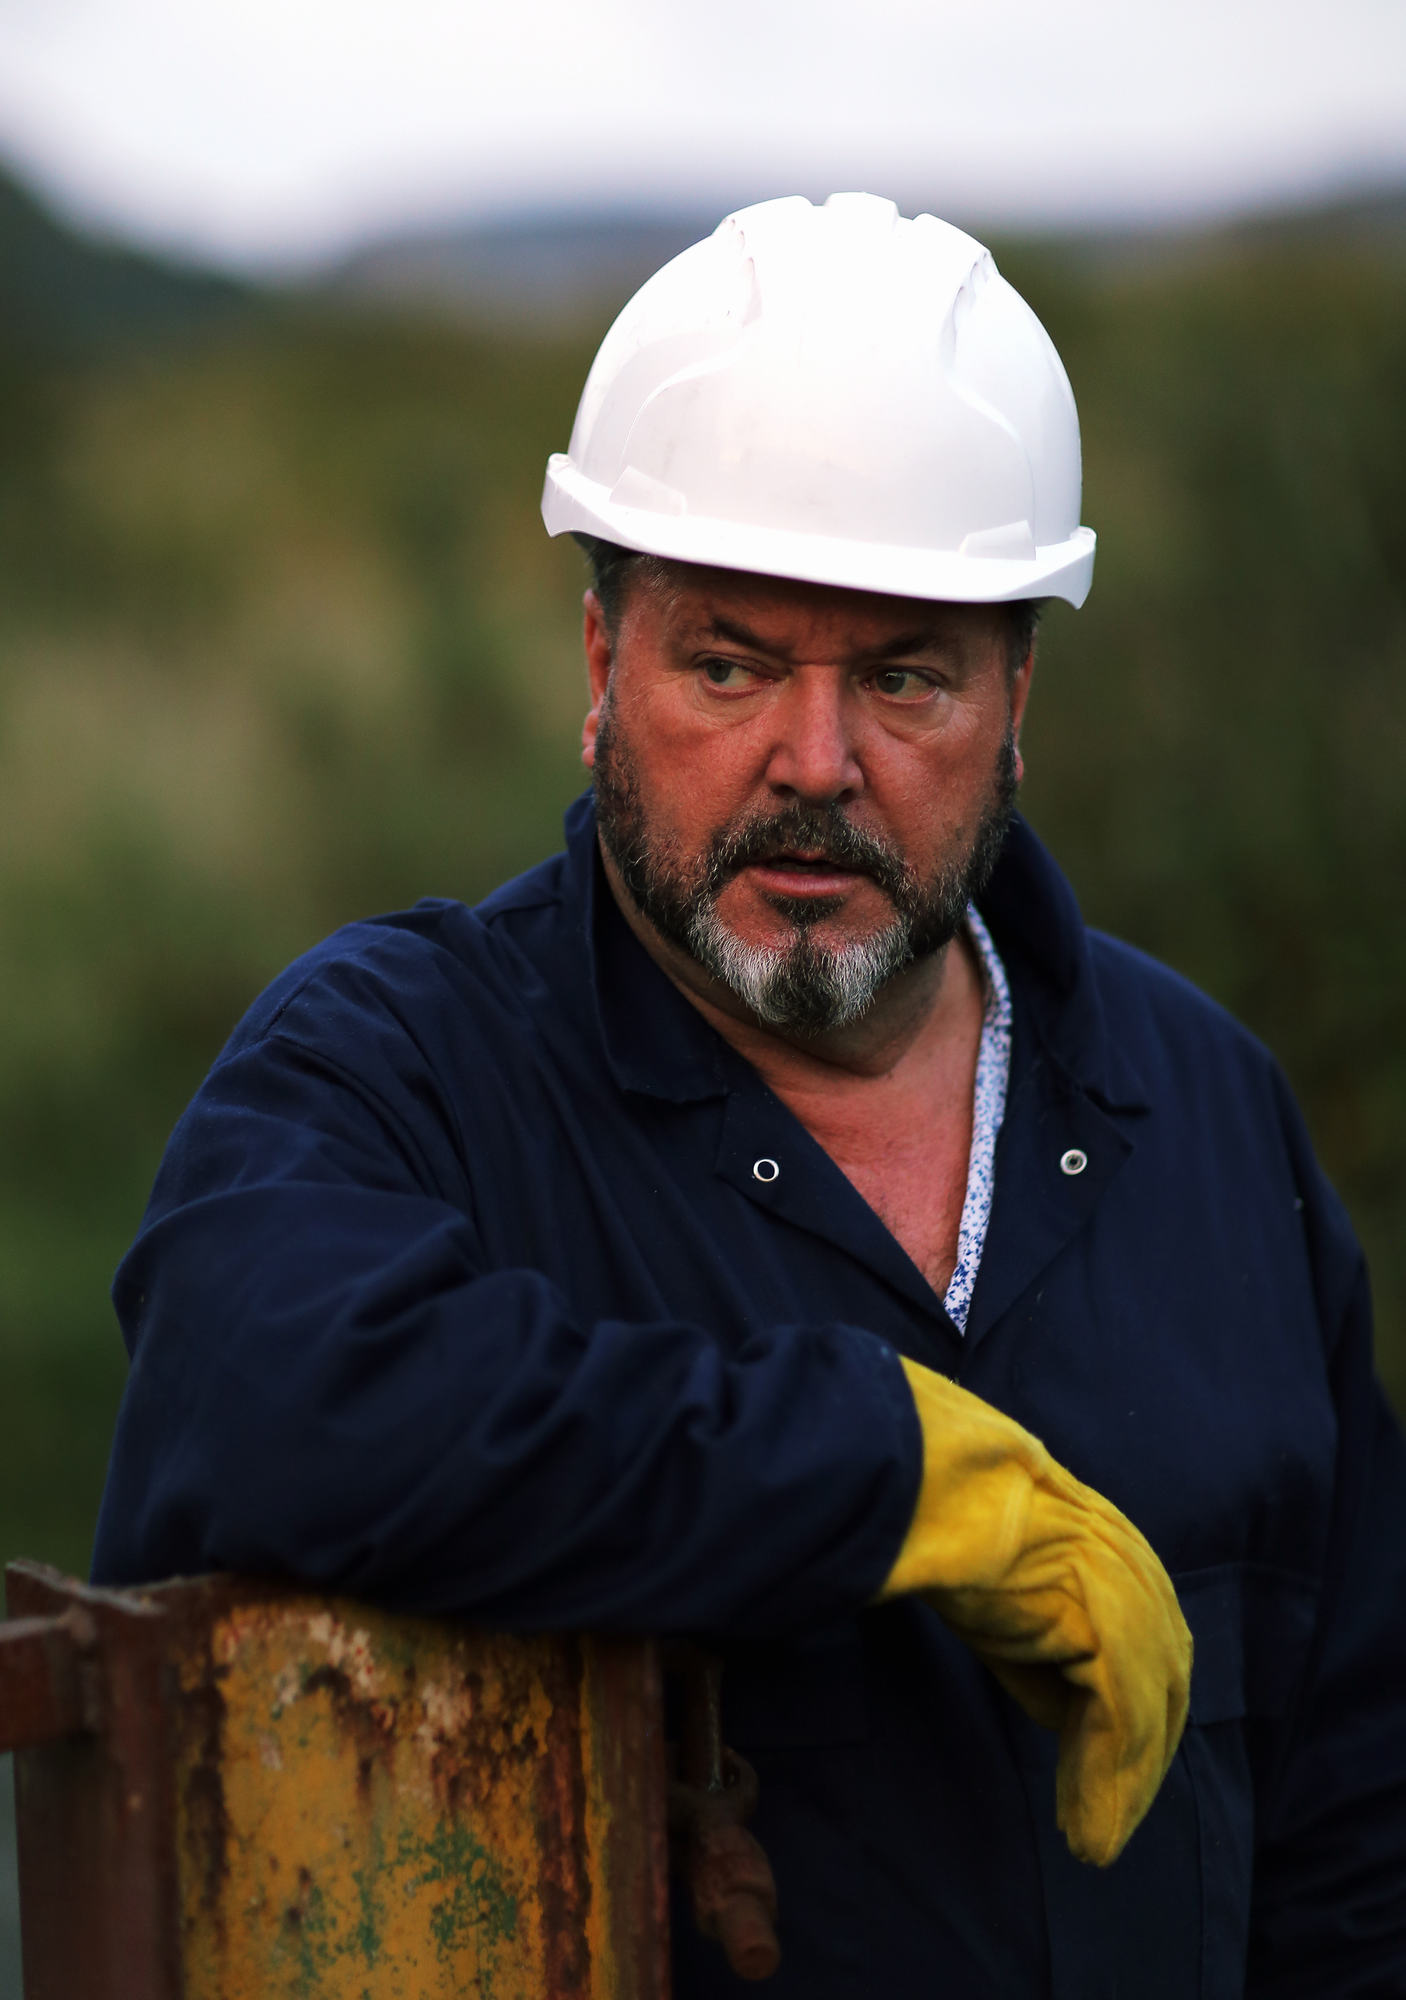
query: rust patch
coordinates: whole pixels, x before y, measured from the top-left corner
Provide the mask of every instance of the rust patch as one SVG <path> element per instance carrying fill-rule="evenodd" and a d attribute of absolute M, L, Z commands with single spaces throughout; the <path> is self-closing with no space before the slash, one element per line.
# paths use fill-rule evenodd
<path fill-rule="evenodd" d="M 324 1690 L 330 1695 L 338 1727 L 347 1734 L 356 1748 L 358 1791 L 363 1800 L 369 1799 L 374 1771 L 388 1762 L 393 1744 L 399 1705 L 393 1700 L 379 1699 L 358 1688 L 350 1674 L 341 1667 L 328 1663 L 315 1669 L 302 1681 L 302 1693 L 309 1696 Z"/>
<path fill-rule="evenodd" d="M 559 1651 L 543 1664 L 542 1675 L 550 1703 L 545 1755 L 536 1782 L 534 1804 L 539 1861 L 541 1928 L 549 1994 L 574 1994 L 586 1988 L 590 1977 L 588 1935 L 592 1893 L 587 1832 L 587 1804 L 582 1737 L 582 1665 L 579 1649 Z"/>
<path fill-rule="evenodd" d="M 463 1669 L 425 1678 L 416 1691 L 424 1715 L 415 1736 L 427 1757 L 436 1801 L 442 1815 L 452 1819 L 473 1805 L 475 1775 L 480 1775 L 485 1789 L 494 1783 L 493 1751 L 479 1723 L 484 1701 L 483 1676 Z"/>
<path fill-rule="evenodd" d="M 301 1929 L 306 1911 L 312 1896 L 313 1880 L 310 1869 L 301 1865 L 297 1872 L 297 1889 L 298 1901 L 285 1907 L 283 1920 L 290 1929 L 297 1930 Z"/>
<path fill-rule="evenodd" d="M 657 1649 L 628 1639 L 600 1638 L 591 1641 L 589 1682 L 583 1706 L 583 1740 L 587 1750 L 594 1894 L 591 1914 L 592 1968 L 598 1991 L 667 1997 L 670 1988 L 668 1857 L 665 1805 L 667 1783 L 661 1670 Z"/>
<path fill-rule="evenodd" d="M 185 1761 L 182 1789 L 188 1860 L 193 1870 L 203 1908 L 219 1923 L 228 1864 L 230 1825 L 224 1790 L 224 1737 L 227 1709 L 220 1681 L 221 1670 L 211 1665 L 199 1681 L 186 1689 L 181 1702 Z"/>

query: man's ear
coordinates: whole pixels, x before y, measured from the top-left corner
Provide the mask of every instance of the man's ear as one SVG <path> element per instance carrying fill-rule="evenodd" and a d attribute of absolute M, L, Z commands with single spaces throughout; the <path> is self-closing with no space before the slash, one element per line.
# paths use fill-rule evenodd
<path fill-rule="evenodd" d="M 582 732 L 582 762 L 589 769 L 594 768 L 595 746 L 601 708 L 608 685 L 613 659 L 613 646 L 599 599 L 594 590 L 588 589 L 583 598 L 583 639 L 591 701 Z"/>

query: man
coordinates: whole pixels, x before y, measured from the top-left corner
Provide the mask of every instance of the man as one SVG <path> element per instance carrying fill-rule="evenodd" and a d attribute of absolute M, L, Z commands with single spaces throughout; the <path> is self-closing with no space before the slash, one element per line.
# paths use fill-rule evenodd
<path fill-rule="evenodd" d="M 1011 811 L 1039 600 L 1086 595 L 1094 540 L 1079 524 L 1078 428 L 1064 372 L 1035 318 L 961 232 L 855 196 L 748 209 L 653 278 L 607 335 L 543 504 L 550 530 L 580 535 L 594 564 L 585 622 L 593 796 L 568 817 L 568 851 L 469 911 L 441 903 L 344 931 L 289 969 L 242 1023 L 178 1129 L 115 1295 L 133 1357 L 95 1561 L 109 1581 L 215 1566 L 272 1573 L 499 1624 L 706 1633 L 725 1650 L 725 1734 L 761 1774 L 759 1821 L 781 1893 L 781 1995 L 836 1996 L 1406 1994 L 1406 1454 L 1373 1386 L 1361 1259 L 1270 1059 L 1178 979 L 1085 928 L 1055 866 Z M 679 1995 L 731 1992 L 736 1981 L 682 1921 L 674 1944 Z"/>

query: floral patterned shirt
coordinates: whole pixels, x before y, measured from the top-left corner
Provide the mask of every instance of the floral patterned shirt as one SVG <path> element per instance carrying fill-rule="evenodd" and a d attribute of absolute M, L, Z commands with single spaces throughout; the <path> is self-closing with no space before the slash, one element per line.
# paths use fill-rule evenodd
<path fill-rule="evenodd" d="M 975 1077 L 973 1123 L 966 1191 L 960 1226 L 957 1259 L 943 1302 L 958 1331 L 964 1331 L 988 1226 L 993 1194 L 996 1145 L 1005 1110 L 1011 1051 L 1011 999 L 1005 971 L 986 928 L 974 906 L 969 906 L 966 923 L 985 975 L 987 997 Z"/>

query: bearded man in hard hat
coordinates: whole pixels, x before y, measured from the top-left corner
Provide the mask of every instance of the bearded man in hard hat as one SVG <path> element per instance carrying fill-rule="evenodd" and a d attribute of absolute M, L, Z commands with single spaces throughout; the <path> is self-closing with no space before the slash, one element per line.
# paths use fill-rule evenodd
<path fill-rule="evenodd" d="M 568 850 L 471 910 L 443 902 L 347 929 L 297 963 L 250 1011 L 178 1129 L 115 1296 L 135 1359 L 98 1540 L 97 1574 L 115 1582 L 210 1566 L 270 1572 L 495 1624 L 706 1634 L 725 1651 L 724 1731 L 761 1775 L 758 1825 L 780 1888 L 781 1995 L 1032 1996 L 1406 1993 L 1406 1454 L 1373 1384 L 1361 1257 L 1264 1050 L 1179 979 L 1085 927 L 1053 862 L 1012 810 L 1038 605 L 1087 594 L 1095 542 L 1080 524 L 1078 431 L 1069 385 L 1047 336 L 977 243 L 939 221 L 857 196 L 747 209 L 654 277 L 607 335 L 543 502 L 549 530 L 579 535 L 594 567 L 585 620 L 593 793 L 568 816 Z M 732 1992 L 734 1978 L 685 1923 L 675 1931 L 678 1994 Z"/>

